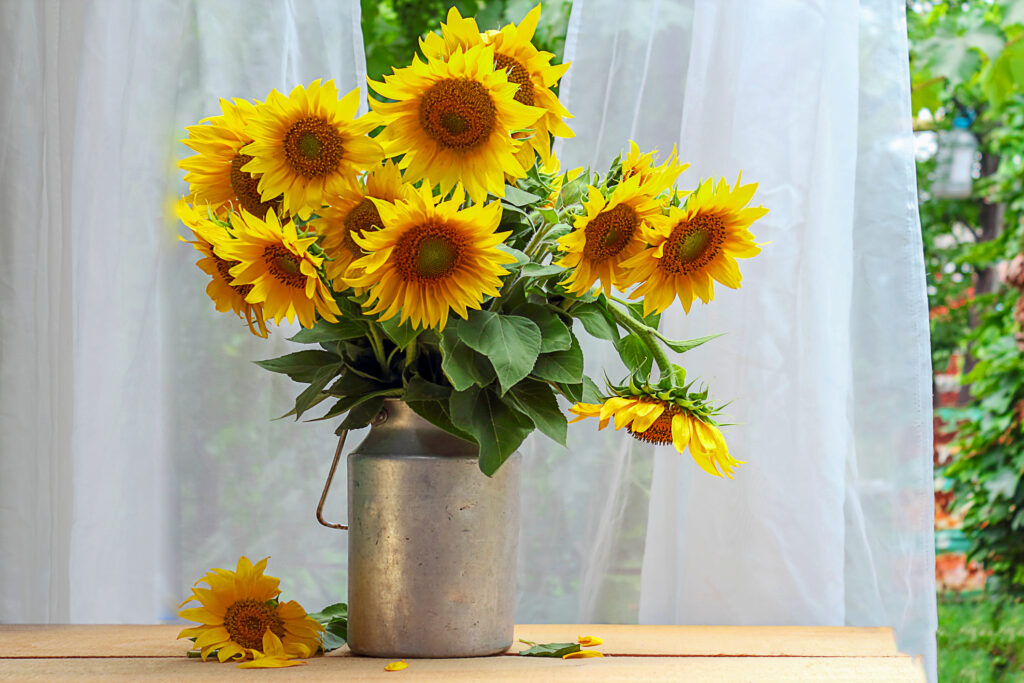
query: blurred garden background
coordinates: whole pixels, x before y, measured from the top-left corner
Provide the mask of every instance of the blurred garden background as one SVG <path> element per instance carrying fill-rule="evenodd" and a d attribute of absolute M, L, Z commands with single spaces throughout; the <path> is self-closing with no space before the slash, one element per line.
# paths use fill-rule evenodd
<path fill-rule="evenodd" d="M 965 681 L 1024 680 L 1024 453 L 1024 219 L 1024 0 L 908 1 L 907 10 L 921 220 L 928 270 L 934 376 L 936 495 L 936 576 L 939 593 L 939 679 Z M 424 33 L 434 28 L 453 4 L 465 15 L 476 15 L 482 30 L 519 20 L 535 4 L 533 0 L 361 0 L 368 75 L 376 80 L 394 64 L 404 64 Z M 535 43 L 561 59 L 571 2 L 546 2 Z"/>

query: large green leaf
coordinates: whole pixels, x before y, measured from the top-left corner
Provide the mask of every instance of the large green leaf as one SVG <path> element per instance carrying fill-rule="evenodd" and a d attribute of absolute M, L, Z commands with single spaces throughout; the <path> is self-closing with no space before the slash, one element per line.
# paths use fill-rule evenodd
<path fill-rule="evenodd" d="M 407 320 L 404 324 L 399 324 L 400 316 L 396 316 L 384 322 L 378 323 L 388 337 L 400 348 L 404 348 L 420 334 L 420 329 L 414 329 L 410 321 Z"/>
<path fill-rule="evenodd" d="M 508 396 L 516 407 L 530 418 L 535 426 L 545 434 L 558 443 L 564 446 L 566 442 L 567 425 L 566 418 L 559 408 L 557 399 L 551 388 L 547 383 L 529 379 L 524 379 L 509 390 Z"/>
<path fill-rule="evenodd" d="M 573 336 L 571 348 L 563 351 L 541 354 L 538 358 L 532 372 L 536 377 L 554 382 L 574 384 L 581 382 L 583 377 L 583 355 L 578 341 Z"/>
<path fill-rule="evenodd" d="M 267 370 L 288 375 L 294 381 L 305 383 L 313 382 L 321 368 L 328 365 L 335 365 L 341 361 L 340 357 L 330 352 L 318 350 L 303 350 L 272 359 L 253 361 L 258 365 Z"/>
<path fill-rule="evenodd" d="M 472 435 L 479 446 L 479 467 L 484 474 L 491 477 L 506 459 L 513 453 L 533 429 L 533 423 L 528 417 L 511 408 L 498 396 L 488 389 L 473 387 L 465 391 L 453 392 L 450 401 L 450 414 L 454 425 Z"/>
<path fill-rule="evenodd" d="M 362 337 L 367 334 L 366 324 L 361 321 L 347 318 L 341 318 L 336 322 L 332 323 L 322 319 L 318 320 L 312 328 L 300 330 L 297 334 L 290 338 L 290 341 L 301 343 L 315 343 L 340 341 Z"/>
<path fill-rule="evenodd" d="M 378 395 L 363 401 L 350 409 L 346 417 L 339 426 L 336 431 L 337 435 L 343 430 L 353 430 L 362 428 L 368 426 L 380 412 L 386 397 Z"/>
<path fill-rule="evenodd" d="M 653 356 L 646 344 L 637 335 L 630 333 L 616 342 L 615 346 L 621 358 L 631 374 L 649 375 L 653 365 Z"/>
<path fill-rule="evenodd" d="M 535 203 L 541 200 L 540 196 L 533 194 L 512 186 L 506 186 L 505 191 L 504 202 L 520 207 Z"/>
<path fill-rule="evenodd" d="M 541 348 L 541 333 L 537 325 L 530 319 L 518 316 L 501 314 L 480 310 L 472 313 L 467 320 L 458 322 L 457 331 L 460 339 L 472 349 L 482 354 L 489 360 L 497 375 L 503 393 L 530 373 L 534 366 Z"/>
<path fill-rule="evenodd" d="M 513 312 L 514 315 L 525 317 L 533 322 L 539 327 L 542 338 L 540 352 L 545 353 L 569 349 L 572 343 L 572 336 L 568 327 L 557 314 L 549 307 L 532 303 L 527 303 L 517 307 Z"/>
<path fill-rule="evenodd" d="M 407 382 L 405 388 L 404 400 L 409 401 L 421 401 L 442 400 L 447 401 L 451 393 L 451 387 L 431 382 L 418 375 L 413 375 Z"/>
<path fill-rule="evenodd" d="M 490 383 L 495 377 L 494 369 L 486 358 L 476 352 L 459 339 L 453 326 L 449 325 L 441 335 L 440 348 L 442 355 L 442 369 L 448 379 L 456 390 L 464 390 L 474 385 L 484 386 Z"/>
<path fill-rule="evenodd" d="M 451 420 L 448 410 L 448 399 L 443 401 L 429 400 L 406 401 L 407 405 L 415 412 L 428 421 L 454 436 L 470 442 L 475 442 L 472 436 L 454 425 Z"/>
<path fill-rule="evenodd" d="M 716 338 L 723 336 L 726 333 L 719 333 L 688 340 L 672 340 L 658 334 L 658 336 L 664 344 L 677 353 L 683 353 L 693 349 Z"/>
<path fill-rule="evenodd" d="M 301 392 L 296 399 L 293 412 L 297 421 L 303 413 L 323 400 L 327 395 L 322 392 L 327 385 L 335 376 L 339 374 L 344 366 L 343 364 L 333 364 L 335 365 L 324 366 L 319 369 L 314 379 L 306 389 Z"/>
<path fill-rule="evenodd" d="M 580 320 L 587 332 L 598 338 L 614 341 L 619 338 L 618 329 L 612 318 L 598 301 L 587 303 L 580 303 L 573 306 L 570 310 L 570 315 Z"/>

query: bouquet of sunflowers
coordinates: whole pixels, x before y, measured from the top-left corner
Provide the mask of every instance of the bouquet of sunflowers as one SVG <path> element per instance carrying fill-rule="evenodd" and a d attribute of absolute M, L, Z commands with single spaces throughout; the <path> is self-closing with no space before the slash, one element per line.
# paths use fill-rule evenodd
<path fill-rule="evenodd" d="M 633 144 L 603 175 L 586 170 L 563 172 L 552 150 L 553 137 L 573 136 L 554 89 L 568 67 L 530 43 L 541 12 L 538 5 L 519 24 L 485 32 L 453 7 L 439 33 L 426 36 L 410 65 L 370 83 L 370 112 L 359 117 L 360 90 L 341 96 L 332 81 L 297 86 L 286 96 L 273 90 L 263 102 L 221 100 L 222 113 L 188 128 L 186 143 L 197 154 L 181 161 L 190 190 L 177 209 L 202 257 L 196 264 L 212 278 L 206 290 L 219 311 L 233 311 L 260 337 L 268 336 L 267 322 L 297 321 L 302 328 L 290 340 L 312 347 L 257 364 L 305 385 L 291 411 L 297 420 L 320 405 L 319 419 L 341 418 L 339 432 L 369 425 L 387 398 L 398 398 L 440 429 L 478 444 L 480 469 L 492 475 L 534 428 L 564 445 L 567 421 L 556 397 L 568 399 L 575 420 L 596 416 L 602 429 L 611 421 L 641 440 L 685 450 L 710 474 L 731 476 L 738 462 L 729 453 L 706 389 L 695 386 L 667 354 L 687 351 L 713 337 L 678 342 L 658 332 L 659 316 L 678 298 L 687 313 L 695 299 L 711 301 L 715 282 L 734 289 L 742 282 L 736 260 L 760 253 L 749 227 L 768 210 L 749 206 L 757 185 L 704 180 L 691 192 L 675 188 L 685 168 L 673 152 L 660 162 Z M 613 343 L 631 374 L 620 384 L 601 389 L 585 375 L 579 331 Z"/>

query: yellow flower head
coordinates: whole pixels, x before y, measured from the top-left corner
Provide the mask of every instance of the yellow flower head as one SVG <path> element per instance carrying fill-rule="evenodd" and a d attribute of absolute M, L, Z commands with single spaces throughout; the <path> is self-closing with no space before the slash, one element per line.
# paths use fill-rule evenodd
<path fill-rule="evenodd" d="M 290 221 L 282 225 L 271 210 L 264 221 L 244 211 L 234 223 L 234 239 L 222 241 L 214 250 L 221 258 L 237 262 L 229 271 L 235 286 L 252 285 L 245 301 L 262 304 L 265 317 L 279 323 L 286 318 L 290 323 L 297 317 L 303 327 L 312 328 L 316 314 L 333 323 L 341 313 L 330 290 L 321 279 L 318 270 L 324 259 L 309 253 L 308 248 L 317 241 L 317 236 L 299 237 L 294 222 Z"/>
<path fill-rule="evenodd" d="M 538 3 L 518 25 L 508 24 L 499 31 L 480 32 L 474 18 L 463 18 L 454 6 L 449 11 L 446 23 L 441 24 L 442 36 L 432 33 L 420 41 L 421 49 L 427 58 L 446 59 L 459 48 L 465 50 L 478 45 L 493 45 L 496 68 L 507 71 L 508 81 L 519 86 L 514 99 L 523 104 L 542 108 L 545 112 L 533 125 L 533 134 L 516 134 L 528 139 L 528 145 L 524 145 L 518 154 L 522 166 L 527 169 L 533 165 L 535 149 L 545 164 L 550 156 L 551 135 L 566 138 L 574 137 L 572 130 L 564 123 L 564 119 L 573 117 L 561 104 L 552 89 L 569 68 L 569 64 L 551 65 L 553 54 L 537 50 L 532 41 L 541 13 L 541 7 Z"/>
<path fill-rule="evenodd" d="M 657 196 L 672 186 L 677 180 L 679 175 L 689 167 L 689 163 L 679 163 L 675 146 L 667 160 L 659 166 L 654 166 L 654 159 L 657 152 L 653 151 L 641 154 L 638 145 L 630 140 L 630 151 L 627 156 L 622 162 L 622 175 L 624 179 L 637 177 L 645 191 L 653 196 Z"/>
<path fill-rule="evenodd" d="M 199 626 L 182 629 L 177 638 L 196 637 L 195 646 L 200 649 L 203 660 L 216 650 L 219 661 L 245 659 L 252 650 L 267 654 L 265 637 L 268 632 L 275 636 L 285 655 L 302 658 L 313 656 L 321 646 L 321 625 L 309 616 L 297 602 L 276 603 L 272 601 L 280 594 L 279 579 L 264 575 L 267 558 L 254 565 L 244 556 L 238 560 L 236 570 L 213 569 L 195 584 L 205 582 L 210 588 L 192 588 L 192 594 L 181 606 L 196 600 L 202 606 L 179 610 L 178 616 L 187 620 L 199 622 Z"/>
<path fill-rule="evenodd" d="M 446 194 L 461 182 L 474 202 L 483 202 L 488 193 L 504 197 L 505 174 L 515 178 L 524 177 L 528 171 L 516 157 L 522 143 L 512 138 L 511 131 L 530 127 L 543 114 L 543 110 L 516 101 L 517 84 L 509 82 L 505 71 L 494 67 L 494 48 L 480 45 L 464 50 L 455 50 L 447 61 L 432 58 L 425 62 L 416 57 L 410 67 L 396 70 L 380 82 L 370 81 L 370 87 L 393 102 L 371 101 L 371 106 L 385 127 L 380 136 L 389 155 L 404 154 L 401 165 L 409 182 L 427 178 L 440 184 L 442 194 Z"/>
<path fill-rule="evenodd" d="M 516 258 L 498 248 L 511 232 L 497 232 L 502 212 L 500 201 L 458 209 L 466 197 L 459 187 L 448 202 L 432 196 L 429 183 L 424 183 L 420 189 L 394 204 L 373 198 L 383 224 L 383 230 L 365 232 L 353 238 L 368 254 L 353 262 L 345 279 L 348 286 L 369 288 L 369 296 L 364 305 L 369 315 L 380 313 L 382 322 L 401 313 L 400 324 L 409 319 L 414 327 L 444 327 L 452 310 L 465 320 L 469 308 L 480 309 L 485 296 L 497 296 L 502 276 L 509 272 L 502 265 L 514 262 Z"/>
<path fill-rule="evenodd" d="M 316 79 L 308 87 L 296 86 L 287 97 L 274 89 L 244 128 L 253 141 L 241 150 L 253 158 L 241 169 L 260 176 L 258 187 L 263 200 L 283 195 L 283 209 L 304 219 L 324 205 L 325 199 L 342 191 L 345 183 L 353 181 L 359 172 L 371 167 L 384 157 L 379 143 L 366 135 L 375 126 L 370 117 L 355 119 L 360 101 L 358 87 L 339 100 L 337 89 L 332 79 L 322 84 Z"/>
<path fill-rule="evenodd" d="M 727 445 L 718 427 L 699 415 L 698 411 L 683 407 L 678 402 L 665 400 L 653 395 L 635 396 L 612 396 L 600 404 L 576 403 L 569 411 L 577 416 L 571 423 L 590 417 L 599 418 L 599 430 L 605 428 L 613 418 L 616 429 L 626 428 L 633 437 L 645 442 L 663 445 L 672 444 L 681 455 L 688 446 L 695 463 L 711 475 L 732 477 L 735 466 L 742 463 L 730 455 Z"/>
<path fill-rule="evenodd" d="M 393 203 L 402 198 L 408 198 L 413 189 L 410 185 L 404 184 L 399 169 L 389 160 L 382 166 L 376 167 L 366 175 L 365 186 L 352 182 L 340 193 L 337 199 L 331 200 L 331 206 L 318 211 L 320 217 L 309 225 L 323 236 L 322 246 L 328 259 L 324 265 L 328 279 L 338 281 L 346 272 L 351 263 L 365 254 L 351 235 L 382 228 L 380 215 L 371 197 Z"/>
<path fill-rule="evenodd" d="M 643 250 L 622 265 L 628 272 L 626 278 L 630 283 L 642 283 L 629 298 L 643 297 L 645 315 L 666 310 L 677 295 L 687 313 L 696 297 L 706 303 L 714 298 L 713 280 L 733 289 L 740 288 L 742 277 L 735 259 L 754 257 L 761 251 L 748 227 L 769 210 L 762 207 L 745 208 L 752 198 L 758 184 L 740 185 L 740 180 L 731 188 L 723 178 L 716 187 L 709 178 L 688 196 L 684 207 L 670 207 L 667 216 L 655 216 L 643 233 L 644 239 L 652 248 Z"/>
<path fill-rule="evenodd" d="M 660 203 L 642 189 L 638 178 L 632 178 L 619 184 L 608 198 L 599 189 L 590 185 L 588 200 L 582 204 L 587 213 L 576 217 L 573 230 L 557 240 L 560 250 L 568 253 L 556 264 L 572 269 L 561 284 L 574 294 L 585 294 L 600 280 L 600 287 L 608 296 L 613 286 L 623 291 L 630 282 L 626 279 L 622 264 L 644 249 L 647 243 L 642 239 L 642 230 L 646 223 L 663 212 Z"/>
<path fill-rule="evenodd" d="M 193 234 L 196 239 L 188 242 L 204 256 L 195 263 L 201 270 L 211 276 L 211 280 L 206 289 L 206 293 L 214 301 L 217 311 L 222 312 L 232 311 L 246 322 L 251 333 L 262 338 L 269 336 L 263 317 L 263 304 L 251 304 L 245 299 L 253 287 L 246 285 L 234 286 L 230 270 L 237 262 L 223 259 L 215 253 L 215 245 L 234 239 L 229 227 L 210 220 L 208 214 L 203 214 L 191 206 L 182 198 L 177 205 L 177 215 Z"/>
<path fill-rule="evenodd" d="M 242 147 L 253 141 L 244 130 L 256 113 L 256 107 L 246 100 L 236 99 L 232 102 L 221 98 L 220 104 L 223 114 L 205 119 L 198 125 L 186 127 L 190 137 L 180 141 L 198 153 L 179 162 L 179 167 L 187 171 L 185 178 L 190 190 L 189 201 L 197 205 L 207 205 L 220 216 L 226 211 L 244 209 L 262 218 L 271 207 L 280 212 L 281 200 L 279 196 L 264 202 L 257 188 L 259 176 L 240 169 L 253 158 L 241 152 Z"/>

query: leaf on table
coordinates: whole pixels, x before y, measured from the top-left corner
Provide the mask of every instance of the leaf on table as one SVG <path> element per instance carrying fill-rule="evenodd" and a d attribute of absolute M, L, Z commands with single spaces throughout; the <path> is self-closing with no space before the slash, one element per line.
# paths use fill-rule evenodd
<path fill-rule="evenodd" d="M 531 647 L 518 653 L 522 656 L 549 657 L 563 658 L 566 655 L 579 652 L 581 648 L 578 643 L 547 643 L 543 644 L 535 644 Z"/>

